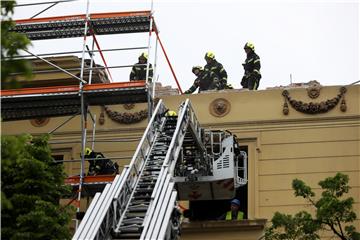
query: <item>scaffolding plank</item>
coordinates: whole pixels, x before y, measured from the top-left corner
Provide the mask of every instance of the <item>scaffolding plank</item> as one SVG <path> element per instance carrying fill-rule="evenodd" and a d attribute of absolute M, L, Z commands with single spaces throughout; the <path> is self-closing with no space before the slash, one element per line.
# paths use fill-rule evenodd
<path fill-rule="evenodd" d="M 20 120 L 36 118 L 74 115 L 75 114 L 80 114 L 81 99 L 79 93 L 79 86 L 57 86 L 53 87 L 29 88 L 6 90 L 1 90 L 1 99 L 2 105 L 1 112 L 3 121 Z M 147 90 L 145 81 L 134 81 L 130 82 L 107 83 L 84 85 L 83 92 L 85 98 L 86 104 L 93 105 L 107 105 L 131 103 L 141 103 L 147 101 Z"/>
<path fill-rule="evenodd" d="M 82 14 L 83 15 L 73 15 L 30 19 L 15 20 L 16 24 L 12 31 L 23 33 L 27 35 L 30 40 L 38 40 L 62 38 L 82 37 L 84 34 L 84 30 L 86 15 Z M 150 23 L 151 11 L 136 11 L 134 12 L 122 12 L 98 13 L 90 14 L 89 26 L 90 27 L 86 35 L 89 35 L 93 33 L 98 35 L 127 33 L 146 32 L 150 31 Z"/>
<path fill-rule="evenodd" d="M 116 175 L 98 175 L 96 176 L 85 176 L 83 180 L 83 184 L 103 184 L 112 183 Z M 78 186 L 80 181 L 80 177 L 78 176 L 73 176 L 66 178 L 64 182 L 65 184 L 74 186 L 74 185 Z"/>

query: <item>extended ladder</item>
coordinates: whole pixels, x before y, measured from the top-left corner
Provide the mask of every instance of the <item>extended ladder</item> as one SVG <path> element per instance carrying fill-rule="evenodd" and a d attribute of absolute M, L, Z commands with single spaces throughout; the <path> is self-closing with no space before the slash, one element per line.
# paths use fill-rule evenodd
<path fill-rule="evenodd" d="M 110 238 L 119 239 L 129 238 L 142 239 L 175 239 L 178 233 L 179 217 L 175 208 L 177 192 L 174 190 L 173 173 L 186 133 L 191 132 L 195 143 L 202 147 L 200 134 L 201 129 L 188 99 L 180 108 L 178 117 L 165 116 L 166 108 L 160 100 L 139 144 L 130 165 L 125 168 L 121 175 L 116 177 L 113 183 L 106 186 L 102 194 L 96 194 L 79 227 L 72 239 L 106 239 Z"/>

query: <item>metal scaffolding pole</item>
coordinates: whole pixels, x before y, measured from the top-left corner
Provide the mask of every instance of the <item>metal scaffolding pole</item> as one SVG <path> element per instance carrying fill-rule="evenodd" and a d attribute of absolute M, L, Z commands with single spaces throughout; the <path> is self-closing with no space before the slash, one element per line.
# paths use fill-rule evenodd
<path fill-rule="evenodd" d="M 91 149 L 93 150 L 94 148 L 95 140 L 96 124 L 96 114 L 94 114 L 94 117 L 92 114 L 90 110 L 88 110 L 88 112 L 93 122 L 93 126 L 92 139 L 92 145 Z"/>
<path fill-rule="evenodd" d="M 156 37 L 155 46 L 155 52 L 154 67 L 154 77 L 156 76 L 157 72 L 157 52 L 158 44 L 158 40 Z M 154 78 L 153 83 L 153 90 L 152 95 L 154 99 L 155 97 L 156 83 L 157 79 Z"/>
<path fill-rule="evenodd" d="M 87 113 L 87 105 L 86 107 L 84 101 L 83 86 L 83 82 L 80 82 L 80 88 L 79 92 L 81 100 L 81 129 L 82 133 L 81 150 L 81 163 L 80 176 L 77 203 L 77 212 L 80 212 L 80 208 L 81 194 L 84 177 L 85 169 L 84 171 L 85 159 L 85 149 L 86 143 Z M 80 73 L 81 78 L 83 78 L 84 70 L 84 61 L 86 45 L 86 40 L 87 32 L 89 17 L 89 0 L 87 0 L 86 16 L 84 34 L 83 51 L 82 55 L 81 74 Z M 79 221 L 77 218 L 76 223 L 76 229 L 77 229 L 79 225 Z"/>
<path fill-rule="evenodd" d="M 178 81 L 174 71 L 171 64 L 164 47 L 159 36 L 159 34 L 157 30 L 158 29 L 155 29 L 155 33 L 156 35 L 162 50 L 169 66 L 175 80 L 178 87 L 179 91 L 181 94 L 183 93 L 180 85 Z"/>
<path fill-rule="evenodd" d="M 93 37 L 93 39 L 99 51 L 101 57 L 104 63 L 106 71 L 108 72 L 111 82 L 113 82 L 113 79 L 111 74 L 107 65 L 107 63 L 103 55 L 99 44 L 96 38 L 96 36 L 94 32 L 90 29 L 90 31 Z"/>
<path fill-rule="evenodd" d="M 55 2 L 57 3 L 54 3 L 50 6 L 37 13 L 31 17 L 29 18 L 32 19 L 44 12 L 58 4 L 60 2 Z"/>
<path fill-rule="evenodd" d="M 91 68 L 89 75 L 89 79 L 88 81 L 90 85 L 92 82 L 92 77 L 93 69 L 92 69 L 94 62 L 94 52 L 93 54 L 94 46 L 94 40 L 93 38 L 92 47 L 92 51 L 89 51 L 89 49 L 87 45 L 86 46 L 87 50 L 88 48 L 88 53 L 90 54 L 91 58 L 90 68 Z"/>
<path fill-rule="evenodd" d="M 46 70 L 32 71 L 32 73 L 45 73 L 60 72 L 62 71 L 68 74 L 73 77 L 75 76 L 77 78 L 75 79 L 81 80 L 81 79 L 72 74 L 65 71 L 74 71 L 83 69 L 81 68 L 71 68 L 63 69 L 59 67 L 55 67 L 59 69 L 60 70 L 53 69 L 55 70 Z M 83 70 L 91 70 L 98 69 L 115 68 L 127 68 L 135 66 L 133 65 L 121 65 L 117 66 L 103 67 L 99 67 L 85 68 L 84 66 Z M 20 73 L 21 72 L 17 73 L 10 74 L 11 76 L 19 74 L 22 74 Z M 83 79 L 84 83 L 88 83 L 84 80 Z M 139 66 L 141 66 L 141 64 L 136 65 Z"/>
<path fill-rule="evenodd" d="M 31 6 L 36 5 L 41 5 L 46 4 L 57 3 L 68 2 L 72 2 L 77 0 L 61 0 L 59 1 L 43 2 L 34 3 L 20 4 L 16 4 L 15 7 Z"/>
<path fill-rule="evenodd" d="M 64 52 L 55 52 L 49 53 L 37 54 L 37 56 L 45 56 L 62 55 L 66 55 L 71 54 L 82 53 L 82 51 L 66 51 Z M 132 50 L 147 49 L 147 47 L 133 47 L 131 48 L 116 48 L 106 49 L 100 50 L 103 52 L 115 51 Z M 10 58 L 15 59 L 13 58 L 20 59 L 29 57 L 33 57 L 33 55 L 17 55 L 13 57 Z M 86 51 L 92 53 L 101 52 L 98 50 L 95 50 L 91 51 Z M 11 57 L 9 57 L 4 57 L 4 59 L 7 59 Z"/>
<path fill-rule="evenodd" d="M 53 133 L 61 127 L 63 126 L 75 117 L 78 115 L 74 115 L 72 116 L 65 121 L 61 124 L 49 132 L 48 133 L 48 134 L 52 134 Z"/>
<path fill-rule="evenodd" d="M 150 64 L 149 57 L 148 58 L 146 72 L 146 85 L 148 89 L 148 94 L 147 92 L 148 98 L 148 121 L 150 121 L 152 114 L 153 101 L 152 90 L 152 83 L 149 83 L 149 68 Z M 148 56 L 150 56 L 151 40 L 151 36 L 153 20 L 152 15 L 152 10 L 151 8 L 150 23 L 149 31 L 148 46 Z"/>
<path fill-rule="evenodd" d="M 59 70 L 71 76 L 80 81 L 80 83 L 86 83 L 85 79 L 84 81 L 82 77 L 82 75 L 80 78 L 64 69 L 52 63 L 41 57 L 37 55 L 32 53 L 25 49 L 22 49 L 26 52 L 47 63 L 52 66 L 58 69 L 58 70 L 55 71 L 59 71 Z"/>

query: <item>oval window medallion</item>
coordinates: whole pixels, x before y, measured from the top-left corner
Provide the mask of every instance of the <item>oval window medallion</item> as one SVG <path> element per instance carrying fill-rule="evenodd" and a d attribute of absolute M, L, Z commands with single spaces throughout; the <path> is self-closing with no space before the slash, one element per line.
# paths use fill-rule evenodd
<path fill-rule="evenodd" d="M 218 117 L 223 117 L 229 113 L 231 109 L 231 105 L 229 101 L 223 98 L 220 98 L 216 99 L 210 103 L 210 112 L 213 116 Z"/>

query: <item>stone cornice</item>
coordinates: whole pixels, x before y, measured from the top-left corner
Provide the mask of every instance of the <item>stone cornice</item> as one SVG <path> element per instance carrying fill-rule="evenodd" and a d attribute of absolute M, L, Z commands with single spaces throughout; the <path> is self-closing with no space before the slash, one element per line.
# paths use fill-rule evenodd
<path fill-rule="evenodd" d="M 236 230 L 237 231 L 260 230 L 264 229 L 267 219 L 255 219 L 253 220 L 230 221 L 221 220 L 223 221 L 199 221 L 187 222 L 183 222 L 181 226 L 184 233 L 189 232 L 215 231 L 222 231 L 220 232 L 232 231 Z"/>

